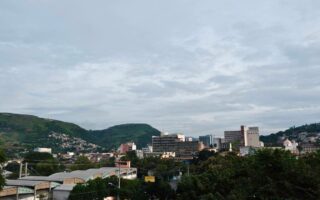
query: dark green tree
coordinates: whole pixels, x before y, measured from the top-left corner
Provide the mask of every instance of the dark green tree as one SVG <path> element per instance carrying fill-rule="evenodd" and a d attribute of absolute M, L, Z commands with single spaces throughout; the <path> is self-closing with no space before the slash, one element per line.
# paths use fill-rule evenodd
<path fill-rule="evenodd" d="M 5 177 L 4 179 L 3 175 L 2 171 L 3 173 L 2 168 L 1 166 L 0 173 L 0 190 L 4 187 L 5 183 Z M 0 150 L 0 164 L 2 167 L 5 161 L 6 161 L 6 157 L 4 151 L 2 150 Z"/>
<path fill-rule="evenodd" d="M 28 165 L 29 173 L 32 175 L 36 175 L 47 176 L 52 174 L 63 170 L 64 168 L 63 166 L 59 164 L 58 160 L 53 157 L 52 154 L 47 153 L 33 152 L 28 152 L 24 157 L 24 163 L 28 163 Z"/>
<path fill-rule="evenodd" d="M 74 171 L 75 170 L 84 170 L 88 169 L 93 168 L 95 167 L 94 163 L 91 162 L 87 157 L 83 156 L 79 156 L 75 162 L 70 168 L 70 169 Z"/>

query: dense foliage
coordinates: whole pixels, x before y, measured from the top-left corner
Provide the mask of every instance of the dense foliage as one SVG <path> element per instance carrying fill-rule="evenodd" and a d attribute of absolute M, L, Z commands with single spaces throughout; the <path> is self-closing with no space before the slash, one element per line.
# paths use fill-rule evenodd
<path fill-rule="evenodd" d="M 143 178 L 145 176 L 151 175 L 161 180 L 170 180 L 174 177 L 179 175 L 181 171 L 181 173 L 187 172 L 186 171 L 186 166 L 184 163 L 175 161 L 172 159 L 161 159 L 157 157 L 148 157 L 141 159 L 139 159 L 136 155 L 135 151 L 131 151 L 127 152 L 126 156 L 122 157 L 121 160 L 126 161 L 131 161 L 131 166 L 134 167 L 138 168 L 138 176 L 139 178 Z"/>
<path fill-rule="evenodd" d="M 70 168 L 72 171 L 79 170 L 86 170 L 91 168 L 95 168 L 96 166 L 95 164 L 90 161 L 87 157 L 83 156 L 79 156 L 75 162 Z"/>
<path fill-rule="evenodd" d="M 190 176 L 186 171 L 186 164 L 172 160 L 164 159 L 153 157 L 141 159 L 136 158 L 131 151 L 124 158 L 134 160 L 134 164 L 138 169 L 138 180 L 121 180 L 121 190 L 117 190 L 117 177 L 93 180 L 86 184 L 77 185 L 72 192 L 70 199 L 103 199 L 103 197 L 120 195 L 121 199 L 163 199 L 196 200 L 200 199 L 205 200 L 246 200 L 250 199 L 273 200 L 295 200 L 304 199 L 313 200 L 320 199 L 320 152 L 309 154 L 299 158 L 296 157 L 289 152 L 278 149 L 274 150 L 270 149 L 258 150 L 255 155 L 244 157 L 239 157 L 235 153 L 219 154 L 207 151 L 202 151 L 197 159 L 194 159 L 190 165 Z M 156 176 L 156 183 L 143 183 L 143 177 L 151 174 Z M 173 187 L 173 184 L 180 171 L 184 174 L 178 181 L 177 188 Z"/>
<path fill-rule="evenodd" d="M 139 179 L 133 180 L 129 180 L 121 179 L 121 187 L 122 188 L 118 189 L 118 178 L 115 176 L 103 179 L 99 178 L 90 181 L 85 184 L 79 184 L 74 187 L 69 197 L 70 200 L 101 200 L 108 196 L 115 196 L 119 195 L 120 199 L 142 200 L 155 199 L 165 200 L 166 199 L 174 199 L 175 194 L 168 183 L 161 180 L 159 180 L 155 183 L 146 183 Z"/>
<path fill-rule="evenodd" d="M 192 167 L 192 176 L 184 176 L 178 185 L 177 194 L 177 199 L 211 199 L 219 200 L 259 199 L 272 199 L 276 200 L 289 199 L 291 200 L 296 199 L 320 199 L 320 153 L 311 154 L 305 157 L 298 159 L 289 152 L 278 150 L 265 149 L 257 152 L 255 155 L 247 157 L 240 157 L 234 154 L 229 154 L 226 156 L 217 155 Z"/>
<path fill-rule="evenodd" d="M 161 134 L 159 133 L 161 132 L 147 124 L 122 124 L 124 125 L 119 125 L 111 127 L 107 129 L 99 131 L 91 131 L 91 135 L 95 136 L 95 142 L 100 145 L 103 146 L 110 148 L 118 148 L 120 144 L 126 142 L 131 141 L 135 142 L 138 148 L 140 148 L 144 147 L 149 143 L 151 142 L 152 136 L 157 136 Z"/>
<path fill-rule="evenodd" d="M 2 167 L 4 163 L 6 161 L 6 157 L 5 154 L 3 150 L 0 150 L 0 166 L 1 164 L 0 173 L 0 191 L 4 186 L 5 184 L 5 180 L 3 176 L 3 172 L 2 174 L 3 170 Z"/>
<path fill-rule="evenodd" d="M 63 170 L 64 168 L 64 166 L 59 164 L 58 160 L 54 158 L 51 154 L 47 153 L 32 152 L 28 152 L 24 157 L 24 163 L 28 163 L 28 168 L 29 172 L 27 172 L 31 175 L 36 175 L 47 176 L 52 174 Z"/>

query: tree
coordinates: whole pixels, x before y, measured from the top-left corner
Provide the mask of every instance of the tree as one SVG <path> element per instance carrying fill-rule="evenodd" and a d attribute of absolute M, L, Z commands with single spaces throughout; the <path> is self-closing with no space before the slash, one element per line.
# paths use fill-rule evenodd
<path fill-rule="evenodd" d="M 83 156 L 79 156 L 75 162 L 71 167 L 71 170 L 84 170 L 92 168 L 96 167 L 95 166 L 87 157 Z"/>
<path fill-rule="evenodd" d="M 5 154 L 3 150 L 0 150 L 0 163 L 1 167 L 0 172 L 0 190 L 4 187 L 5 183 L 5 178 L 3 177 L 2 168 L 3 170 L 3 165 L 6 160 L 6 158 Z"/>
<path fill-rule="evenodd" d="M 212 199 L 212 197 L 216 199 L 290 199 L 294 200 L 303 199 L 320 199 L 320 174 L 319 170 L 320 162 L 317 161 L 318 155 L 314 154 L 310 157 L 298 159 L 288 151 L 266 149 L 257 151 L 255 155 L 246 157 L 240 157 L 233 154 L 229 154 L 225 156 L 218 155 L 196 165 L 194 174 L 189 177 L 183 177 L 179 183 L 177 193 L 178 199 L 184 199 L 188 197 L 190 199 Z"/>
<path fill-rule="evenodd" d="M 48 153 L 32 152 L 28 152 L 24 157 L 24 163 L 28 163 L 28 165 L 29 173 L 32 175 L 36 175 L 47 176 L 52 174 L 63 170 L 63 166 L 59 164 L 58 160 L 53 157 L 52 154 Z"/>

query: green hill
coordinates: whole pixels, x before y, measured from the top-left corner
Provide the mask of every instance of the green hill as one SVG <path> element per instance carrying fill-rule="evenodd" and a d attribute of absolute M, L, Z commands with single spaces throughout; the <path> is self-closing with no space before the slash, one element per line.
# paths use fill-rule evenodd
<path fill-rule="evenodd" d="M 158 130 L 146 124 L 129 124 L 119 125 L 103 130 L 87 130 L 75 124 L 56 120 L 40 118 L 32 115 L 26 115 L 6 113 L 0 113 L 0 144 L 2 148 L 14 151 L 21 151 L 24 149 L 29 150 L 36 147 L 50 147 L 57 151 L 61 150 L 61 146 L 65 139 L 56 138 L 52 137 L 52 134 L 61 135 L 65 135 L 72 145 L 75 140 L 88 142 L 88 144 L 92 143 L 108 149 L 117 147 L 119 144 L 130 141 L 134 141 L 138 147 L 142 147 L 151 142 L 151 137 L 154 135 L 159 135 L 160 133 Z"/>
<path fill-rule="evenodd" d="M 286 138 L 293 139 L 299 142 L 301 139 L 301 134 L 304 133 L 305 133 L 306 137 L 309 137 L 315 135 L 316 133 L 320 133 L 320 123 L 314 123 L 312 124 L 308 124 L 296 127 L 292 127 L 284 131 L 282 131 L 265 136 L 260 136 L 260 140 L 264 142 L 267 146 L 277 146 L 281 145 L 281 138 Z"/>
<path fill-rule="evenodd" d="M 149 143 L 151 143 L 151 138 L 156 135 L 160 135 L 160 133 L 161 132 L 147 124 L 123 124 L 125 125 L 120 125 L 114 126 L 104 130 L 98 131 L 91 131 L 91 134 L 95 136 L 95 140 L 99 145 L 104 146 L 104 144 L 108 144 L 108 147 L 112 147 L 113 148 L 117 147 L 123 142 L 128 141 L 132 141 L 136 143 L 138 147 L 143 147 L 147 145 Z M 111 145 L 110 141 L 112 141 Z"/>

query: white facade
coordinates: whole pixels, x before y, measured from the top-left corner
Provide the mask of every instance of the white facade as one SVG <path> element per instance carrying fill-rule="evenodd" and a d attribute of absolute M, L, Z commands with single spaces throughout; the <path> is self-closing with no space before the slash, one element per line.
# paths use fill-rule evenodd
<path fill-rule="evenodd" d="M 259 138 L 259 128 L 257 127 L 248 127 L 250 128 L 245 128 L 244 131 L 244 142 L 246 147 L 259 147 L 261 146 Z"/>
<path fill-rule="evenodd" d="M 185 142 L 185 135 L 181 134 L 177 134 L 177 137 L 179 141 L 184 142 Z"/>
<path fill-rule="evenodd" d="M 35 147 L 34 152 L 46 153 L 50 153 L 51 154 L 52 153 L 52 149 L 50 148 L 38 148 L 40 147 L 36 148 Z"/>
<path fill-rule="evenodd" d="M 285 139 L 287 140 L 284 140 L 283 145 L 285 149 L 286 150 L 287 150 L 294 154 L 298 154 L 299 152 L 297 148 L 298 144 L 298 143 L 293 140 L 294 141 L 290 141 L 289 139 Z"/>

